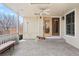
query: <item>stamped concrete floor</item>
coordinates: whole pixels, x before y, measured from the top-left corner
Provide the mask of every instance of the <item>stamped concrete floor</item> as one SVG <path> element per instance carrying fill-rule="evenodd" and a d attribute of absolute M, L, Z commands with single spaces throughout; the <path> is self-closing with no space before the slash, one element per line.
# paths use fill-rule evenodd
<path fill-rule="evenodd" d="M 68 44 L 62 39 L 45 39 L 47 40 L 42 40 L 38 41 L 34 40 L 29 40 L 21 41 L 17 46 L 16 44 L 14 51 L 12 48 L 11 50 L 6 52 L 3 54 L 1 55 L 6 56 L 4 55 L 9 56 L 9 55 L 14 56 L 79 56 L 79 49 L 76 48 Z"/>

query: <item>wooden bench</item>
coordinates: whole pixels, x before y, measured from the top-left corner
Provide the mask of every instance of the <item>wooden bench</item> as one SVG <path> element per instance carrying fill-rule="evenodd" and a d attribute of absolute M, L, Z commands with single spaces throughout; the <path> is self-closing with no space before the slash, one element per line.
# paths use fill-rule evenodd
<path fill-rule="evenodd" d="M 45 37 L 37 36 L 38 39 L 45 40 Z"/>
<path fill-rule="evenodd" d="M 16 42 L 14 41 L 10 41 L 6 42 L 0 45 L 0 54 L 4 52 L 12 47 L 14 48 L 14 46 Z"/>

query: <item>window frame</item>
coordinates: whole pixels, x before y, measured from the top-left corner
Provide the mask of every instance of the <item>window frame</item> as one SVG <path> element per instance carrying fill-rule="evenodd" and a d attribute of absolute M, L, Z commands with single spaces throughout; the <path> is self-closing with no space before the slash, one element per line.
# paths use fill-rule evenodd
<path fill-rule="evenodd" d="M 75 35 L 75 11 L 73 11 L 69 13 L 66 15 L 66 35 L 76 36 Z M 69 28 L 67 27 L 70 26 Z"/>

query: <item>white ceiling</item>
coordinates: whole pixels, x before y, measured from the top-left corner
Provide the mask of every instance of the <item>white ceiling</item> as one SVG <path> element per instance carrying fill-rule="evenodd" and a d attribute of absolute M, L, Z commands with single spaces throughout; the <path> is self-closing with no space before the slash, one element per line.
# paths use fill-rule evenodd
<path fill-rule="evenodd" d="M 5 5 L 12 9 L 16 12 L 23 16 L 33 16 L 36 12 L 40 12 L 39 8 L 47 8 L 51 10 L 47 12 L 50 14 L 48 15 L 55 16 L 60 16 L 64 15 L 64 14 L 72 9 L 77 8 L 79 7 L 79 3 L 56 3 L 48 4 L 50 3 L 45 4 L 44 2 L 44 4 L 40 3 L 42 4 L 39 4 L 35 3 L 37 4 L 29 3 L 31 4 L 23 3 L 9 3 L 5 4 Z"/>

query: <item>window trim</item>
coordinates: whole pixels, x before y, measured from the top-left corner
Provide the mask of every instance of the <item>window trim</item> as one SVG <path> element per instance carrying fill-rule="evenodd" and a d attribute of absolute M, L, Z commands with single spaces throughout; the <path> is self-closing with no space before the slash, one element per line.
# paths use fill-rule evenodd
<path fill-rule="evenodd" d="M 66 35 L 75 36 L 75 14 L 75 10 L 69 13 L 66 14 Z M 74 17 L 74 22 L 70 21 L 70 23 L 68 24 L 67 21 L 67 15 L 71 14 L 72 15 L 73 12 L 74 12 L 74 13 L 73 17 L 71 15 L 70 18 L 72 19 Z M 68 26 L 69 24 L 71 28 L 70 28 L 70 33 L 71 34 L 67 33 L 67 24 Z M 74 29 L 72 31 L 71 27 L 72 29 L 74 26 Z M 73 27 L 72 26 L 71 24 L 73 24 Z M 73 34 L 73 32 L 74 32 L 74 33 Z"/>

